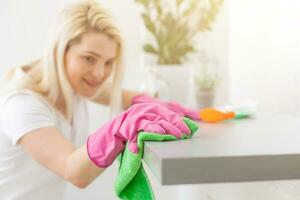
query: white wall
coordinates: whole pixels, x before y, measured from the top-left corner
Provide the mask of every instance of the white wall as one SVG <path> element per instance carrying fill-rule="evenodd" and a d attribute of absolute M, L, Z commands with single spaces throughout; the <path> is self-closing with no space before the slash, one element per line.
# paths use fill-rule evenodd
<path fill-rule="evenodd" d="M 229 44 L 230 54 L 229 58 L 230 68 L 229 72 L 230 84 L 230 99 L 234 100 L 248 98 L 254 99 L 258 102 L 260 110 L 265 112 L 280 113 L 286 113 L 297 116 L 300 110 L 299 98 L 300 93 L 299 89 L 300 83 L 300 21 L 300 2 L 295 0 L 246 0 L 240 1 L 230 0 L 229 29 Z"/>
<path fill-rule="evenodd" d="M 300 51 L 300 2 L 295 0 L 229 0 L 229 67 L 228 71 L 229 75 L 229 97 L 230 101 L 236 101 L 242 99 L 252 99 L 258 102 L 259 108 L 259 112 L 282 113 L 299 116 L 300 106 L 300 93 L 299 89 L 300 83 L 300 59 L 299 55 Z M 205 192 L 213 199 L 250 200 L 254 199 L 265 200 L 292 200 L 299 199 L 299 193 L 300 181 L 275 181 L 273 182 L 264 182 L 242 183 L 214 185 L 199 187 L 200 190 L 205 187 Z"/>

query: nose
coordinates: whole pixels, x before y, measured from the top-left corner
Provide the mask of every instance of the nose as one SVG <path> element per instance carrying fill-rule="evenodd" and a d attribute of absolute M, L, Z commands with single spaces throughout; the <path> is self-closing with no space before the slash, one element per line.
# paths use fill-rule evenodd
<path fill-rule="evenodd" d="M 97 78 L 98 80 L 104 78 L 105 74 L 105 68 L 104 64 L 100 64 L 100 65 L 95 66 L 92 73 L 93 77 Z"/>

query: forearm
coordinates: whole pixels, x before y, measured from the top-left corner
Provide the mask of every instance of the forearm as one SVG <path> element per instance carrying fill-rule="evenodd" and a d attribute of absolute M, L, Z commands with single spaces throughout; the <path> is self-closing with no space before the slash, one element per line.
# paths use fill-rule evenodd
<path fill-rule="evenodd" d="M 65 164 L 65 172 L 64 177 L 73 184 L 80 188 L 84 188 L 88 185 L 105 170 L 105 168 L 101 168 L 96 166 L 89 158 L 86 148 L 86 145 L 84 145 L 78 149 L 74 150 L 67 158 Z"/>
<path fill-rule="evenodd" d="M 100 175 L 104 169 L 97 167 L 89 158 L 85 145 L 77 149 L 69 140 L 67 140 L 59 130 L 53 127 L 48 127 L 44 128 L 41 128 L 26 134 L 17 142 L 32 158 L 36 160 L 42 165 L 59 176 L 65 179 L 73 184 L 78 187 L 83 188 L 93 181 L 96 177 Z"/>

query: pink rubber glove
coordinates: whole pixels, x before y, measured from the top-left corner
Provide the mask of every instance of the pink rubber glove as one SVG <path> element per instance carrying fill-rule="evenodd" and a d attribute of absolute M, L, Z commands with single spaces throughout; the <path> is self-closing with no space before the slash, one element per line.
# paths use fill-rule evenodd
<path fill-rule="evenodd" d="M 173 111 L 179 114 L 179 115 L 187 117 L 194 120 L 200 120 L 199 110 L 195 110 L 187 108 L 186 108 L 175 102 L 163 102 L 158 99 L 154 98 L 144 94 L 140 94 L 133 97 L 132 102 L 132 104 L 146 103 L 147 102 L 157 103 L 164 106 Z"/>
<path fill-rule="evenodd" d="M 126 142 L 129 142 L 129 149 L 134 153 L 138 153 L 137 140 L 138 132 L 140 131 L 153 132 L 161 134 L 170 134 L 175 136 L 180 139 L 184 133 L 190 135 L 190 131 L 186 124 L 182 120 L 181 116 L 165 107 L 155 103 L 142 103 L 131 106 L 127 111 L 125 111 L 115 118 L 107 123 L 90 136 L 87 141 L 87 151 L 90 158 L 98 167 L 105 167 L 109 166 L 124 148 Z"/>

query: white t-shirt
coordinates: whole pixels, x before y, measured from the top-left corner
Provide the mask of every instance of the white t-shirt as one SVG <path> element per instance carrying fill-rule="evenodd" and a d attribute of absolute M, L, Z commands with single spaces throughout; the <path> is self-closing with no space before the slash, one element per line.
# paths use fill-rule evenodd
<path fill-rule="evenodd" d="M 17 141 L 27 133 L 36 129 L 44 127 L 55 127 L 68 139 L 77 146 L 84 144 L 88 134 L 88 118 L 86 100 L 82 97 L 78 96 L 74 97 L 75 101 L 73 119 L 72 125 L 64 118 L 62 114 L 52 107 L 46 100 L 35 93 L 28 90 L 14 92 L 0 97 L 0 187 L 0 200 L 58 200 L 63 199 L 66 181 L 41 165 L 26 153 L 19 144 L 17 146 Z"/>

